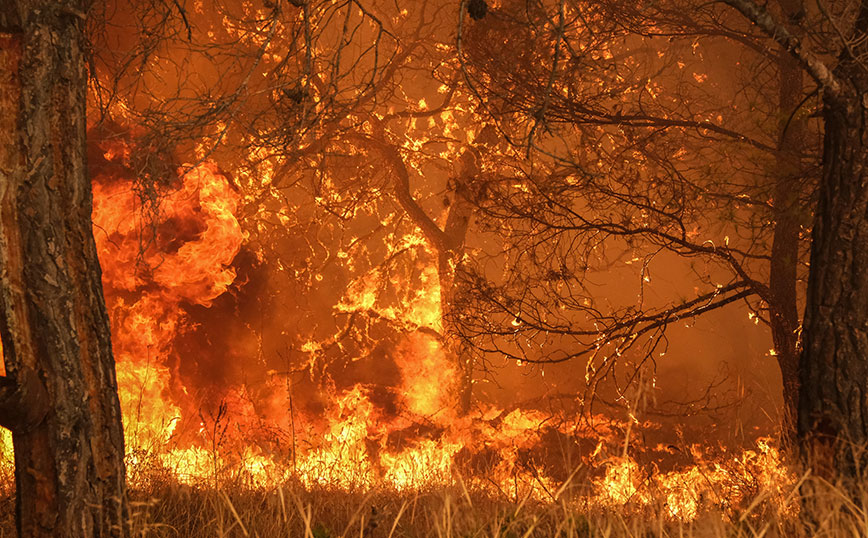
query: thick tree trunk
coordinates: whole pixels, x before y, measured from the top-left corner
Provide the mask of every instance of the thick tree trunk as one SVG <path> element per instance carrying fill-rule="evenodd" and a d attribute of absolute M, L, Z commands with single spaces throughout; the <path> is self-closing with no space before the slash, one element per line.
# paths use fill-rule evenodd
<path fill-rule="evenodd" d="M 855 77 L 839 77 L 850 82 L 838 95 L 826 96 L 824 112 L 825 129 L 823 170 L 812 240 L 811 266 L 803 331 L 803 350 L 800 367 L 801 392 L 799 401 L 798 434 L 806 461 L 819 474 L 831 479 L 837 476 L 854 478 L 858 468 L 865 470 L 865 458 L 855 457 L 854 448 L 863 448 L 868 442 L 868 168 L 868 137 L 866 131 L 868 104 L 864 88 Z M 850 65 L 850 74 L 857 72 L 862 67 Z M 847 62 L 842 62 L 837 71 L 847 70 Z"/>
<path fill-rule="evenodd" d="M 123 436 L 108 322 L 91 225 L 91 192 L 85 164 L 85 112 L 86 78 L 83 33 L 87 5 L 81 0 L 5 0 L 0 8 L 0 214 L 0 331 L 8 377 L 0 385 L 0 422 L 12 429 L 15 453 L 19 532 L 21 536 L 68 537 L 125 536 L 125 480 Z M 33 407 L 37 412 L 15 412 Z"/>

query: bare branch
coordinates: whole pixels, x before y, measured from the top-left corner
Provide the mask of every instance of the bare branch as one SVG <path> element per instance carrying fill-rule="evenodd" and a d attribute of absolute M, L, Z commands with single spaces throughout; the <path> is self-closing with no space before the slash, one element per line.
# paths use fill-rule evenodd
<path fill-rule="evenodd" d="M 783 25 L 774 19 L 768 11 L 751 0 L 722 0 L 728 5 L 736 9 L 749 20 L 796 58 L 810 75 L 825 91 L 829 96 L 837 96 L 841 90 L 840 83 L 826 64 L 819 58 L 804 46 L 801 40 L 795 36 Z"/>
<path fill-rule="evenodd" d="M 394 192 L 396 201 L 412 220 L 414 224 L 420 228 L 427 239 L 438 252 L 445 252 L 448 248 L 448 239 L 445 234 L 418 204 L 410 191 L 410 179 L 408 170 L 397 148 L 381 139 L 350 132 L 346 137 L 350 140 L 358 141 L 375 150 L 380 154 L 394 173 Z M 378 130 L 382 131 L 381 125 Z"/>

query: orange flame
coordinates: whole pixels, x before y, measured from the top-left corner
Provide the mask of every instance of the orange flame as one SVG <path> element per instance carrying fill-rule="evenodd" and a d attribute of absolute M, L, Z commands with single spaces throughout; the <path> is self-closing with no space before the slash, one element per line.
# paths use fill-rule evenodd
<path fill-rule="evenodd" d="M 207 306 L 228 288 L 236 276 L 230 264 L 240 248 L 244 236 L 236 218 L 238 196 L 214 164 L 207 162 L 182 171 L 180 187 L 164 194 L 160 201 L 158 219 L 149 223 L 142 215 L 142 202 L 131 180 L 101 177 L 94 178 L 94 234 L 103 271 L 103 284 L 111 319 L 120 397 L 128 446 L 134 448 L 157 448 L 167 443 L 181 417 L 181 409 L 169 399 L 171 379 L 168 359 L 173 339 L 182 328 L 184 319 L 180 306 L 182 302 Z M 172 227 L 167 233 L 160 229 L 168 225 Z"/>
<path fill-rule="evenodd" d="M 178 185 L 163 194 L 150 221 L 132 180 L 96 176 L 94 183 L 94 227 L 111 318 L 122 408 L 133 483 L 135 469 L 147 462 L 161 466 L 185 484 L 212 483 L 243 477 L 251 487 L 268 486 L 292 478 L 309 487 L 330 487 L 348 490 L 387 487 L 401 491 L 455 483 L 463 473 L 470 472 L 469 484 L 492 493 L 554 501 L 569 486 L 566 474 L 556 479 L 539 456 L 546 432 L 563 440 L 580 435 L 579 417 L 562 416 L 555 424 L 551 415 L 530 409 L 501 410 L 482 403 L 470 416 L 458 416 L 451 404 L 459 375 L 444 348 L 440 285 L 433 253 L 422 250 L 430 259 L 414 289 L 404 290 L 402 304 L 388 304 L 382 293 L 382 275 L 375 269 L 353 280 L 335 311 L 343 313 L 370 312 L 404 329 L 392 357 L 400 375 L 400 384 L 392 388 L 396 409 L 388 412 L 374 402 L 368 388 L 359 383 L 344 391 L 320 387 L 327 395 L 321 414 L 294 409 L 289 389 L 282 392 L 277 381 L 270 380 L 267 402 L 246 392 L 242 385 L 226 390 L 224 398 L 234 414 L 205 417 L 193 398 L 196 388 L 185 386 L 176 370 L 183 357 L 172 358 L 174 340 L 189 327 L 184 305 L 208 306 L 231 287 L 237 275 L 231 265 L 245 238 L 236 216 L 240 196 L 214 164 L 207 162 L 180 170 Z M 758 447 L 733 458 L 729 467 L 720 462 L 675 472 L 654 474 L 627 455 L 605 461 L 602 475 L 590 479 L 592 503 L 601 506 L 630 506 L 640 510 L 662 496 L 672 518 L 696 518 L 702 499 L 747 496 L 736 484 L 749 478 L 770 490 L 792 482 L 774 448 L 764 441 Z M 251 442 L 249 430 L 261 419 L 279 427 L 280 449 Z M 178 426 L 185 419 L 199 426 L 181 445 Z M 413 233 L 402 240 L 423 249 L 424 240 Z M 311 341 L 302 348 L 314 355 L 323 346 Z M 596 452 L 583 455 L 582 461 L 594 467 Z M 599 443 L 624 444 L 612 436 Z M 398 278 L 391 284 L 406 287 Z M 123 150 L 112 153 L 123 159 Z"/>

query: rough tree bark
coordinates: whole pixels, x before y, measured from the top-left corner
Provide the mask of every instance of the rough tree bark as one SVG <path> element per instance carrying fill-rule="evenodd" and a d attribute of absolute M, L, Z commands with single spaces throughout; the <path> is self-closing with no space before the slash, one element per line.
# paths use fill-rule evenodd
<path fill-rule="evenodd" d="M 83 40 L 87 0 L 3 0 L 0 4 L 0 332 L 8 377 L 0 379 L 0 423 L 13 431 L 16 473 L 18 527 L 20 536 L 47 537 L 125 536 L 126 520 L 124 450 L 120 410 L 108 322 L 91 224 L 92 195 L 85 160 L 86 66 Z"/>
<path fill-rule="evenodd" d="M 843 58 L 835 73 L 841 82 L 841 92 L 825 94 L 823 114 L 825 129 L 822 176 L 813 232 L 800 372 L 801 385 L 798 421 L 798 435 L 807 461 L 820 474 L 828 478 L 856 478 L 860 469 L 864 472 L 866 459 L 857 453 L 868 445 L 868 168 L 868 131 L 868 82 L 865 71 L 850 58 Z M 868 10 L 863 3 L 859 24 L 865 30 Z"/>

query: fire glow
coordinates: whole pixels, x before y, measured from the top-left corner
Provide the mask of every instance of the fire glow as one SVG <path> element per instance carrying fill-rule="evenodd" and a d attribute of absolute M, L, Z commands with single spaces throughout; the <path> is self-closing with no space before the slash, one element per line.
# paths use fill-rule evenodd
<path fill-rule="evenodd" d="M 666 498 L 666 509 L 674 518 L 691 519 L 701 511 L 703 502 L 726 508 L 761 494 L 779 499 L 782 506 L 793 482 L 774 447 L 762 439 L 755 450 L 709 456 L 693 445 L 692 465 L 664 472 L 638 462 L 624 447 L 624 425 L 607 418 L 599 422 L 531 409 L 504 409 L 480 402 L 470 414 L 460 415 L 450 403 L 458 374 L 435 335 L 441 326 L 439 284 L 434 263 L 422 270 L 424 289 L 407 290 L 404 308 L 382 308 L 377 314 L 423 330 L 408 331 L 396 347 L 394 360 L 400 373 L 400 386 L 388 388 L 397 395 L 395 407 L 375 404 L 370 384 L 358 383 L 346 390 L 322 384 L 322 412 L 312 413 L 298 400 L 288 376 L 270 370 L 265 379 L 245 380 L 223 387 L 217 404 L 184 376 L 175 341 L 194 328 L 182 305 L 209 308 L 220 295 L 238 292 L 234 262 L 247 237 L 236 217 L 240 194 L 215 164 L 207 161 L 180 167 L 177 180 L 161 194 L 158 209 L 146 218 L 141 194 L 131 177 L 100 175 L 94 177 L 94 232 L 102 266 L 106 299 L 111 319 L 120 397 L 126 438 L 128 471 L 132 487 L 144 486 L 156 473 L 193 486 L 235 483 L 250 487 L 272 487 L 294 480 L 303 486 L 363 491 L 381 487 L 404 492 L 457 484 L 516 500 L 530 498 L 547 503 L 569 499 L 587 506 L 628 506 L 639 510 L 656 499 Z M 336 310 L 347 312 L 379 309 L 375 274 L 354 280 Z M 567 463 L 546 461 L 554 454 L 583 445 L 595 448 Z M 304 345 L 314 362 L 318 344 Z M 106 160 L 123 159 L 108 151 Z M 7 464 L 11 443 L 6 434 Z"/>

